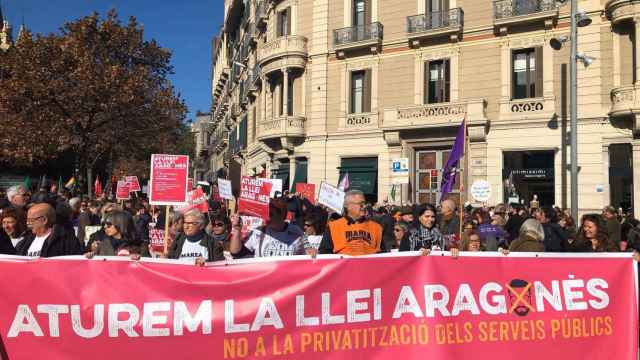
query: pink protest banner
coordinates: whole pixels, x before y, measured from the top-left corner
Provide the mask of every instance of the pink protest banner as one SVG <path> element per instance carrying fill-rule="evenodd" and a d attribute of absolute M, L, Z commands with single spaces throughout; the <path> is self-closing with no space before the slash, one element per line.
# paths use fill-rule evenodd
<path fill-rule="evenodd" d="M 307 199 L 313 204 L 315 203 L 315 184 L 299 183 L 297 183 L 295 189 L 297 193 L 300 193 L 303 197 Z"/>
<path fill-rule="evenodd" d="M 631 259 L 598 254 L 581 257 L 561 257 L 463 256 L 455 260 L 449 256 L 418 256 L 406 253 L 400 256 L 275 260 L 212 264 L 204 268 L 167 263 L 62 259 L 0 260 L 0 281 L 7 290 L 0 299 L 0 345 L 10 359 L 135 359 L 139 358 L 166 359 L 390 359 L 506 359 L 533 360 L 636 359 L 638 333 L 635 264 Z"/>
<path fill-rule="evenodd" d="M 150 204 L 155 205 L 179 205 L 187 201 L 187 183 L 189 164 L 189 156 L 178 155 L 153 154 L 151 158 L 151 170 L 149 196 Z"/>
<path fill-rule="evenodd" d="M 138 178 L 137 176 L 126 176 L 125 179 L 128 184 L 129 184 L 129 188 L 130 192 L 134 192 L 141 191 L 141 189 Z"/>
<path fill-rule="evenodd" d="M 151 246 L 154 251 L 162 252 L 164 249 L 164 231 L 165 230 L 152 228 L 153 229 L 149 229 L 149 240 Z"/>
<path fill-rule="evenodd" d="M 243 176 L 241 183 L 241 188 L 239 200 L 239 211 L 241 214 L 259 217 L 266 221 L 268 220 L 269 212 L 269 205 L 271 188 L 272 184 L 262 179 Z"/>
<path fill-rule="evenodd" d="M 119 200 L 126 200 L 130 199 L 130 192 L 129 183 L 125 180 L 120 180 L 117 182 L 116 195 L 116 199 Z"/>

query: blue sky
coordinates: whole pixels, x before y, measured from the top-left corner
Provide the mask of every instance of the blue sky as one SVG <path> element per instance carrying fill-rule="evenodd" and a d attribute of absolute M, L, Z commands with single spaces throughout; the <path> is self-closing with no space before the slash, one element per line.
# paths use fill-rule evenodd
<path fill-rule="evenodd" d="M 190 111 L 189 118 L 198 110 L 207 112 L 210 106 L 210 80 L 211 38 L 217 34 L 223 20 L 224 12 L 223 0 L 193 0 L 179 1 L 157 0 L 0 0 L 4 16 L 9 20 L 13 27 L 15 37 L 24 14 L 25 22 L 32 32 L 44 33 L 57 32 L 62 23 L 88 15 L 93 11 L 97 11 L 100 15 L 105 15 L 111 7 L 116 9 L 122 22 L 125 23 L 129 16 L 135 16 L 144 26 L 146 39 L 155 38 L 162 46 L 173 51 L 172 62 L 175 73 L 171 78 L 174 85 L 185 101 Z"/>

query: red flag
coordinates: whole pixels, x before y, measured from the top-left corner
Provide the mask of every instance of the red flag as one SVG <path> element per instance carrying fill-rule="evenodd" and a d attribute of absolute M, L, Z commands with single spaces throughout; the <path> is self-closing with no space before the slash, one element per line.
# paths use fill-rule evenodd
<path fill-rule="evenodd" d="M 96 177 L 95 183 L 94 186 L 95 190 L 94 191 L 95 196 L 98 197 L 102 195 L 103 193 L 103 191 L 102 186 L 100 182 L 99 177 Z"/>

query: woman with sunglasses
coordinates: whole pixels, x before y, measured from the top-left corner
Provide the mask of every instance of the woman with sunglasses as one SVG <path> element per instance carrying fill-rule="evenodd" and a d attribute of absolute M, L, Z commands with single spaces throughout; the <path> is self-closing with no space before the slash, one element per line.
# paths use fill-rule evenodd
<path fill-rule="evenodd" d="M 131 215 L 126 211 L 116 210 L 107 215 L 103 227 L 105 236 L 100 241 L 96 241 L 89 252 L 85 253 L 85 257 L 90 258 L 97 255 L 100 256 L 130 256 L 139 257 L 141 252 L 141 241 L 137 240 L 135 229 Z"/>
<path fill-rule="evenodd" d="M 409 230 L 409 224 L 403 221 L 399 221 L 394 225 L 394 229 L 395 243 L 393 248 L 392 251 L 399 251 L 396 249 L 399 249 L 401 244 L 402 240 L 408 232 Z"/>
<path fill-rule="evenodd" d="M 207 234 L 211 236 L 214 240 L 219 241 L 222 245 L 225 251 L 229 250 L 230 237 L 229 231 L 230 221 L 226 214 L 217 212 L 210 214 L 209 219 L 210 221 L 208 225 L 206 230 Z"/>

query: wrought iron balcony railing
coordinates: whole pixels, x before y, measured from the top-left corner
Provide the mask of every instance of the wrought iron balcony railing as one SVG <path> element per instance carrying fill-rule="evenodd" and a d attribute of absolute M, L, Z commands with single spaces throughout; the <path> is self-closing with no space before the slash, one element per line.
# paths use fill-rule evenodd
<path fill-rule="evenodd" d="M 464 14 L 461 8 L 456 8 L 446 11 L 432 12 L 430 13 L 412 16 L 407 17 L 407 33 L 412 34 L 419 33 L 448 28 L 460 28 L 463 24 L 463 16 Z"/>
<path fill-rule="evenodd" d="M 543 12 L 556 10 L 556 0 L 497 0 L 493 2 L 494 8 L 494 19 L 497 20 L 506 19 L 514 17 L 532 15 Z"/>
<path fill-rule="evenodd" d="M 367 43 L 372 42 L 380 42 L 383 37 L 383 25 L 378 22 L 374 22 L 374 23 L 343 28 L 334 30 L 334 46 L 337 48 L 342 48 L 349 47 L 353 44 L 363 42 Z"/>

